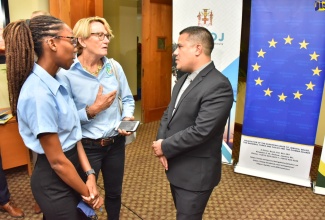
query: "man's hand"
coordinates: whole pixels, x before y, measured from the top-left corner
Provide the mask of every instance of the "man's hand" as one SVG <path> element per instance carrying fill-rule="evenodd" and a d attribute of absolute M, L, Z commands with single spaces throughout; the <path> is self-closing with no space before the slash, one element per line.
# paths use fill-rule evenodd
<path fill-rule="evenodd" d="M 158 157 L 163 156 L 163 153 L 161 148 L 161 144 L 163 140 L 164 139 L 160 139 L 156 141 L 153 141 L 152 147 L 154 152 L 154 155 Z"/>
<path fill-rule="evenodd" d="M 106 94 L 103 94 L 103 87 L 104 86 L 100 85 L 98 91 L 95 101 L 90 107 L 89 105 L 89 109 L 88 109 L 91 114 L 92 115 L 96 115 L 102 111 L 110 107 L 113 102 L 115 99 L 117 91 L 115 90 L 112 91 Z"/>
<path fill-rule="evenodd" d="M 164 156 L 160 156 L 159 159 L 161 163 L 165 170 L 168 170 L 168 162 L 166 157 Z"/>

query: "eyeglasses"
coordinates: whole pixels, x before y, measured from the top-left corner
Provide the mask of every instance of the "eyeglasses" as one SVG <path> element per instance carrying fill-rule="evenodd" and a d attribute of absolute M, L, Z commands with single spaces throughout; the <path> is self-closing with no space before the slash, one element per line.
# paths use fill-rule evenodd
<path fill-rule="evenodd" d="M 60 38 L 63 38 L 70 39 L 71 44 L 75 47 L 76 47 L 78 42 L 78 38 L 70 36 L 55 36 L 50 39 Z"/>
<path fill-rule="evenodd" d="M 105 37 L 110 41 L 111 39 L 111 35 L 109 34 L 105 34 L 101 32 L 97 32 L 99 33 L 91 33 L 92 35 L 96 35 L 100 41 L 103 41 Z"/>

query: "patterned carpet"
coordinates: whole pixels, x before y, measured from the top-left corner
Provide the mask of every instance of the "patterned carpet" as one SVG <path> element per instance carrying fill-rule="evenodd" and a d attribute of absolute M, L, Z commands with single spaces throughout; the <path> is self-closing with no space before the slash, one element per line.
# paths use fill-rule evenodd
<path fill-rule="evenodd" d="M 218 187 L 214 190 L 207 207 L 204 216 L 203 220 L 261 220 L 265 219 L 280 220 L 325 220 L 325 196 L 314 194 L 311 188 L 304 187 L 258 178 L 236 173 L 234 173 L 234 167 L 230 165 L 223 165 L 222 178 L 221 182 Z M 169 185 L 164 173 L 164 171 L 157 158 L 152 155 L 151 144 L 155 137 L 159 122 L 151 122 L 153 123 L 141 124 L 138 130 L 136 141 L 127 146 L 126 154 L 127 154 L 124 180 L 121 216 L 121 220 L 171 220 L 175 219 L 175 211 L 169 189 Z M 25 167 L 11 169 L 6 171 L 8 182 L 13 199 L 16 204 L 23 209 L 26 215 L 24 219 L 31 220 L 42 219 L 42 215 L 33 214 L 32 207 L 34 203 L 31 192 L 29 182 L 29 177 Z M 311 179 L 315 180 L 318 167 L 320 151 L 318 148 L 314 156 L 311 172 Z M 239 153 L 240 133 L 235 131 L 235 139 L 233 157 L 237 162 Z M 5 213 L 0 213 L 0 220 L 7 219 L 13 219 Z M 99 219 L 106 219 L 106 212 L 98 212 Z M 103 188 L 101 176 L 98 185 Z M 100 194 L 104 194 L 103 189 Z"/>

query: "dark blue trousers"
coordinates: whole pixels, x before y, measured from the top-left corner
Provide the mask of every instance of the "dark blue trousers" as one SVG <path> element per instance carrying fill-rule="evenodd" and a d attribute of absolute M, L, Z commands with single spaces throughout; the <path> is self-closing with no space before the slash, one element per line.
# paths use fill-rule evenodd
<path fill-rule="evenodd" d="M 102 173 L 105 191 L 105 207 L 107 214 L 108 220 L 118 220 L 119 218 L 121 206 L 121 200 L 123 177 L 124 173 L 125 151 L 125 136 L 120 136 L 114 143 L 108 146 L 103 147 L 99 144 L 94 143 L 90 143 L 82 141 L 84 149 L 90 163 L 91 167 L 95 170 L 96 174 L 96 180 L 98 179 L 98 175 L 101 170 Z M 83 172 L 81 175 L 86 181 L 86 177 Z"/>
<path fill-rule="evenodd" d="M 2 163 L 2 159 L 0 154 L 0 205 L 4 205 L 9 202 L 10 196 L 9 189 L 8 191 L 8 186 L 5 174 L 3 170 Z"/>

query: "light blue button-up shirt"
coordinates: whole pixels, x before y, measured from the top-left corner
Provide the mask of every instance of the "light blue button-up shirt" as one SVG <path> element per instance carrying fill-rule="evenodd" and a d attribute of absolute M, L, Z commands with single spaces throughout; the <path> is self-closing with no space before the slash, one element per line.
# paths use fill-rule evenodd
<path fill-rule="evenodd" d="M 80 140 L 82 136 L 80 121 L 76 107 L 67 90 L 53 77 L 37 64 L 35 63 L 31 73 L 25 82 L 21 90 L 18 101 L 17 112 L 19 131 L 26 146 L 35 152 L 41 154 L 45 154 L 37 135 L 44 133 L 57 133 L 64 152 L 71 149 L 75 146 L 76 142 Z"/>
<path fill-rule="evenodd" d="M 59 79 L 65 82 L 67 88 L 77 107 L 82 127 L 82 134 L 84 138 L 89 138 L 94 139 L 110 137 L 118 135 L 118 132 L 114 130 L 120 120 L 121 121 L 124 117 L 129 117 L 133 116 L 135 103 L 124 72 L 120 64 L 116 61 L 112 59 L 116 71 L 119 76 L 120 83 L 119 84 L 113 72 L 113 69 L 107 57 L 102 57 L 103 67 L 96 78 L 84 69 L 78 59 L 76 58 L 74 63 L 70 68 L 70 70 L 65 70 L 61 69 L 57 75 Z M 88 119 L 85 109 L 87 105 L 92 105 L 95 101 L 100 84 L 103 86 L 103 94 L 106 94 L 114 90 L 118 90 L 117 93 L 116 98 L 110 107 L 96 115 L 94 119 Z M 118 96 L 122 97 L 123 109 L 122 115 L 120 114 L 118 102 Z"/>

